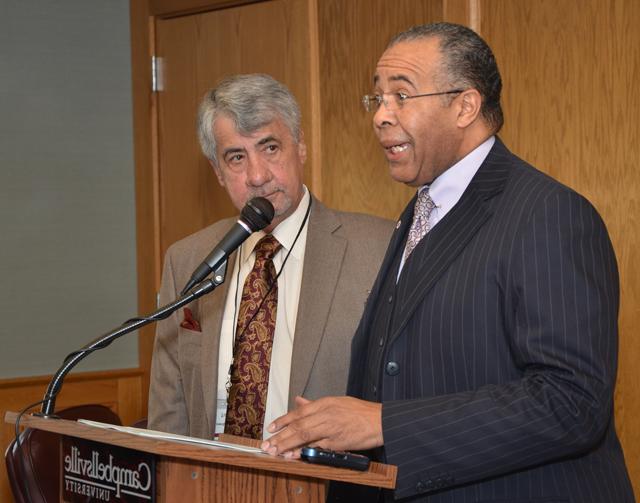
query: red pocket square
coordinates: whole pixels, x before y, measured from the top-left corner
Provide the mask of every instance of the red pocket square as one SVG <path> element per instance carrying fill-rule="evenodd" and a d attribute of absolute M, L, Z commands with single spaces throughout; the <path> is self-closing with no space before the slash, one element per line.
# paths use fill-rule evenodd
<path fill-rule="evenodd" d="M 183 309 L 184 314 L 184 318 L 180 325 L 183 328 L 188 329 L 194 331 L 201 332 L 201 327 L 199 323 L 193 316 L 192 312 L 188 307 Z"/>

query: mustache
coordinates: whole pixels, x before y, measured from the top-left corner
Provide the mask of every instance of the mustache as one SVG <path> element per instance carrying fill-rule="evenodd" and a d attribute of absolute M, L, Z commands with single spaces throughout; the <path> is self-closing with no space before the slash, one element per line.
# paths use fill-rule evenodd
<path fill-rule="evenodd" d="M 255 197 L 261 197 L 268 198 L 279 193 L 281 196 L 278 202 L 273 201 L 274 208 L 275 212 L 274 216 L 278 217 L 286 213 L 291 208 L 292 200 L 285 190 L 279 186 L 276 187 L 272 186 L 267 189 L 261 188 L 250 191 L 249 200 Z"/>
<path fill-rule="evenodd" d="M 278 192 L 284 192 L 284 188 L 279 186 L 271 186 L 269 187 L 262 187 L 254 189 L 249 191 L 249 195 L 248 200 L 257 197 L 265 197 L 265 198 Z"/>

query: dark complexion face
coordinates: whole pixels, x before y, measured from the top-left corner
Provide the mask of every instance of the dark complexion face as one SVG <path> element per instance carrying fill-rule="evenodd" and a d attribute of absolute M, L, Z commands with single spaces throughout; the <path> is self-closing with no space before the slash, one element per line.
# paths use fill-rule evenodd
<path fill-rule="evenodd" d="M 401 108 L 388 107 L 384 104 L 380 105 L 373 119 L 375 133 L 385 153 L 392 178 L 399 182 L 418 187 L 431 182 L 456 162 L 462 137 L 457 122 L 459 112 L 458 97 L 444 99 L 441 95 L 406 100 Z M 385 51 L 378 62 L 374 79 L 374 93 L 385 94 L 388 101 L 391 94 L 401 92 L 410 96 L 441 91 L 436 84 L 441 58 L 438 39 L 433 38 L 397 43 Z"/>

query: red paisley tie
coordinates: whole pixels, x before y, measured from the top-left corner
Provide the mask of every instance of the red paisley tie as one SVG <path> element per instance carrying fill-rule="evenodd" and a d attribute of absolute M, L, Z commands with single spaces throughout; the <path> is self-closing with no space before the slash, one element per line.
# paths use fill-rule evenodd
<path fill-rule="evenodd" d="M 255 248 L 255 263 L 244 284 L 239 311 L 234 349 L 234 358 L 231 373 L 227 412 L 225 426 L 225 433 L 246 437 L 261 439 L 262 435 L 266 404 L 272 348 L 276 322 L 278 289 L 276 282 L 267 296 L 267 291 L 276 278 L 275 268 L 272 259 L 281 245 L 272 235 L 267 235 L 259 241 Z"/>

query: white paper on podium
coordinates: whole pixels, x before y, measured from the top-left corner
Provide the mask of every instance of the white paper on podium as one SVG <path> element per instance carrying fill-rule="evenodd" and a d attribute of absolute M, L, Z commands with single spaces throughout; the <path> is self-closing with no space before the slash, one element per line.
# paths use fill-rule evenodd
<path fill-rule="evenodd" d="M 259 448 L 252 447 L 213 440 L 204 439 L 152 430 L 117 425 L 82 419 L 78 419 L 77 422 L 91 426 L 106 429 L 110 429 L 145 437 L 201 445 L 226 449 L 243 452 L 267 454 Z"/>

